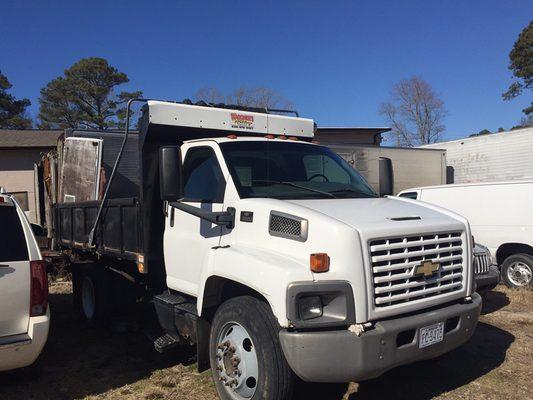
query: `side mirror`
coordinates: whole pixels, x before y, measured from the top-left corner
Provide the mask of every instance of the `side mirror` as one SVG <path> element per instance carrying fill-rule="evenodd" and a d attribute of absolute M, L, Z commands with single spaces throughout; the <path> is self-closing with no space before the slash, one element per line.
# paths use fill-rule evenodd
<path fill-rule="evenodd" d="M 182 197 L 182 182 L 181 175 L 182 165 L 180 148 L 177 146 L 164 146 L 159 149 L 159 164 L 160 196 L 163 201 L 176 201 Z"/>
<path fill-rule="evenodd" d="M 393 194 L 394 178 L 392 162 L 391 158 L 379 157 L 379 193 L 380 197 Z"/>
<path fill-rule="evenodd" d="M 30 225 L 34 235 L 37 236 L 43 236 L 44 234 L 44 230 L 42 226 L 35 224 L 31 223 Z"/>

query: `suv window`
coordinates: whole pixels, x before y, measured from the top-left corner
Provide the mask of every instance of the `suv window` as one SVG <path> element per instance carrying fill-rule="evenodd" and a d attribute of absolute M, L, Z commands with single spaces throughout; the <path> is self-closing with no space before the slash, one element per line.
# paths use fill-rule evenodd
<path fill-rule="evenodd" d="M 0 262 L 25 261 L 29 259 L 27 246 L 25 237 L 20 220 L 15 207 L 13 206 L 0 206 L 0 220 L 3 233 L 0 239 Z"/>
<path fill-rule="evenodd" d="M 189 201 L 213 203 L 222 203 L 223 201 L 226 181 L 225 181 L 219 164 L 212 148 L 208 147 L 190 148 L 186 155 L 183 166 L 184 188 L 184 200 Z"/>

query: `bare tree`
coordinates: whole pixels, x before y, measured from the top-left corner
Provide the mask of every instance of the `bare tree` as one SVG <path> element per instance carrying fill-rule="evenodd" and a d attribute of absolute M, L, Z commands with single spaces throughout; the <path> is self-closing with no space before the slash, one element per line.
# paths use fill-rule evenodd
<path fill-rule="evenodd" d="M 281 94 L 267 87 L 249 87 L 241 86 L 228 95 L 223 95 L 221 91 L 214 87 L 204 87 L 198 90 L 194 97 L 197 102 L 201 100 L 215 104 L 224 102 L 228 104 L 232 104 L 240 106 L 267 108 L 276 108 L 291 109 L 294 105 L 282 96 Z"/>
<path fill-rule="evenodd" d="M 201 88 L 197 90 L 194 97 L 195 101 L 204 101 L 213 104 L 224 103 L 225 97 L 218 89 L 214 87 L 207 86 Z"/>
<path fill-rule="evenodd" d="M 227 102 L 230 103 L 242 106 L 246 106 L 266 108 L 280 108 L 289 109 L 293 107 L 293 105 L 279 93 L 267 87 L 250 87 L 250 88 L 242 86 L 234 91 L 234 92 L 227 97 Z"/>
<path fill-rule="evenodd" d="M 416 76 L 402 80 L 393 86 L 391 93 L 391 101 L 382 104 L 379 109 L 379 112 L 386 117 L 392 128 L 391 133 L 396 140 L 396 145 L 409 147 L 437 142 L 445 129 L 443 121 L 446 114 L 444 104 L 437 94 L 429 84 L 421 78 Z"/>

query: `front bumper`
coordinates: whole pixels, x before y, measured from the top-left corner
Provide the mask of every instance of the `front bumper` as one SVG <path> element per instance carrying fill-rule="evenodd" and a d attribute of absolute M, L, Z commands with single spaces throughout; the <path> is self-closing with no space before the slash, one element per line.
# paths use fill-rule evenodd
<path fill-rule="evenodd" d="M 470 302 L 458 303 L 412 315 L 376 322 L 373 329 L 364 332 L 359 336 L 349 330 L 294 332 L 282 330 L 279 335 L 284 354 L 291 368 L 303 380 L 309 382 L 340 382 L 359 381 L 374 378 L 397 366 L 436 357 L 458 347 L 470 339 L 476 326 L 481 308 L 481 297 L 475 292 Z M 420 349 L 418 345 L 418 335 L 419 329 L 439 322 L 445 322 L 445 334 L 442 342 Z"/>
<path fill-rule="evenodd" d="M 491 265 L 488 272 L 474 276 L 476 287 L 478 289 L 495 287 L 499 283 L 500 279 L 500 271 L 496 265 Z"/>

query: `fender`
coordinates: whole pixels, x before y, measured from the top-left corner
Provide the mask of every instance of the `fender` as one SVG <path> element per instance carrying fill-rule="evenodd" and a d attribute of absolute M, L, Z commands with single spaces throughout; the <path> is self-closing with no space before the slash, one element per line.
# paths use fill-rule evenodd
<path fill-rule="evenodd" d="M 202 315 L 205 288 L 207 280 L 211 277 L 225 278 L 234 281 L 250 288 L 263 295 L 268 302 L 281 327 L 288 327 L 289 323 L 286 312 L 286 290 L 289 283 L 296 281 L 313 281 L 313 276 L 308 266 L 291 258 L 261 249 L 242 246 L 213 248 L 205 261 L 201 276 L 197 302 L 198 315 Z"/>

